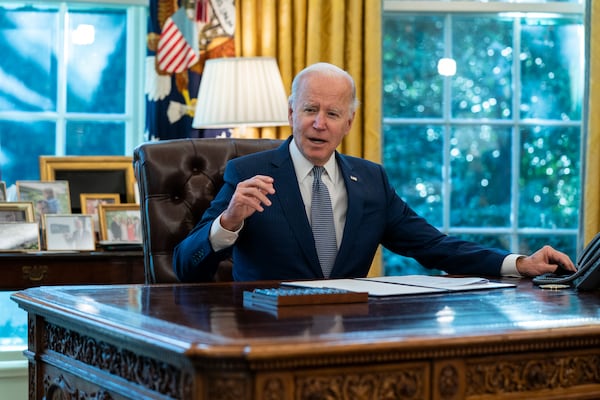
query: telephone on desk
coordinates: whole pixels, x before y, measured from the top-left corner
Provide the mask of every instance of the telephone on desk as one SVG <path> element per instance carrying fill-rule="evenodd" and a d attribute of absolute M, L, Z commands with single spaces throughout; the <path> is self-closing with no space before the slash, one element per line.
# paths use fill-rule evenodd
<path fill-rule="evenodd" d="M 594 290 L 600 288 L 600 233 L 598 233 L 585 248 L 578 259 L 576 264 L 578 268 L 577 272 L 570 274 L 564 275 L 553 273 L 543 274 L 532 279 L 535 285 L 563 285 L 574 286 L 579 290 Z"/>

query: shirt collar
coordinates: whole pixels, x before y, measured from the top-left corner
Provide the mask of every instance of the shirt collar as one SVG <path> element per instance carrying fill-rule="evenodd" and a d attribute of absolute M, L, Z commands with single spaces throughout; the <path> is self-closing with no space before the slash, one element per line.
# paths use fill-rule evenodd
<path fill-rule="evenodd" d="M 302 180 L 308 176 L 311 172 L 314 165 L 310 161 L 306 159 L 297 146 L 294 137 L 290 142 L 289 149 L 292 160 L 297 177 Z M 335 160 L 335 152 L 325 164 L 324 167 L 328 175 L 333 182 L 335 182 L 337 177 L 337 164 Z"/>

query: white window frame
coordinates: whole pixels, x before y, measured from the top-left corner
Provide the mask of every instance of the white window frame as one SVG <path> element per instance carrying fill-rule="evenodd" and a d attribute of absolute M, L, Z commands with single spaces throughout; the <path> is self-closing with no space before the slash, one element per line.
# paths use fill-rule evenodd
<path fill-rule="evenodd" d="M 465 1 L 427 1 L 383 0 L 383 13 L 433 13 L 437 14 L 494 13 L 554 13 L 584 16 L 585 24 L 585 5 L 582 0 L 577 3 L 552 2 L 534 1 L 522 3 Z M 451 205 L 450 200 L 450 182 L 447 176 L 444 180 L 443 219 L 443 226 L 437 227 L 445 233 L 456 234 L 506 234 L 510 236 L 510 245 L 511 251 L 519 251 L 519 236 L 533 233 L 538 234 L 558 234 L 571 235 L 575 234 L 580 237 L 583 224 L 580 222 L 579 227 L 574 229 L 519 228 L 517 222 L 513 222 L 509 227 L 495 228 L 480 228 L 476 227 L 460 228 L 450 226 Z M 513 163 L 511 169 L 513 186 L 511 197 L 512 207 L 518 215 L 518 177 L 519 171 L 517 157 L 513 157 Z M 555 125 L 581 127 L 581 142 L 585 143 L 585 120 L 587 113 L 584 100 L 581 121 L 559 122 Z M 456 122 L 446 119 L 449 113 L 445 112 L 443 118 L 434 121 L 426 119 L 414 120 L 420 124 L 434 123 L 438 125 L 442 124 L 445 128 L 446 136 L 450 133 L 449 126 L 456 126 Z M 522 127 L 525 120 L 518 117 L 514 117 L 506 121 L 491 121 L 493 125 L 511 125 L 518 123 Z M 519 144 L 515 137 L 515 129 L 513 129 L 512 153 L 517 155 L 520 151 Z M 383 124 L 395 125 L 395 121 L 407 121 L 407 118 L 389 118 L 383 117 Z M 449 148 L 444 148 L 444 171 L 449 171 Z M 585 154 L 581 155 L 581 184 L 583 188 L 585 173 Z M 444 99 L 445 107 L 449 107 L 449 99 Z M 519 92 L 520 81 L 518 81 L 515 93 Z M 481 125 L 481 120 L 473 122 Z M 587 99 L 587 86 L 584 90 Z M 583 153 L 585 146 L 580 146 Z M 444 139 L 448 144 L 448 136 Z M 580 213 L 581 220 L 583 209 Z"/>
<path fill-rule="evenodd" d="M 52 121 L 56 124 L 55 156 L 65 156 L 66 140 L 66 127 L 67 121 L 85 120 L 92 121 L 122 121 L 125 125 L 125 136 L 124 155 L 131 155 L 135 147 L 144 141 L 145 119 L 146 107 L 145 103 L 144 84 L 147 26 L 148 0 L 125 0 L 93 1 L 89 0 L 67 1 L 49 0 L 39 1 L 0 0 L 0 5 L 16 3 L 45 6 L 49 4 L 58 5 L 60 17 L 59 27 L 60 31 L 57 40 L 62 41 L 65 35 L 65 15 L 69 6 L 83 7 L 81 6 L 100 7 L 109 6 L 127 10 L 126 87 L 126 99 L 124 114 L 66 113 L 66 64 L 63 59 L 58 62 L 57 99 L 57 112 L 29 112 L 7 111 L 0 112 L 0 120 L 30 120 L 40 119 Z M 61 45 L 58 50 L 62 51 Z"/>

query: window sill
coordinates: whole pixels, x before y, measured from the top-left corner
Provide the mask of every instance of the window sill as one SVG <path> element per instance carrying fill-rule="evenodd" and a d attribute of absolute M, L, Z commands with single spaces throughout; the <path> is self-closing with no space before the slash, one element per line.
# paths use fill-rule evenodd
<path fill-rule="evenodd" d="M 23 353 L 23 348 L 14 347 L 7 350 L 0 350 L 0 379 L 20 377 L 27 376 L 28 372 L 27 366 L 28 362 Z"/>

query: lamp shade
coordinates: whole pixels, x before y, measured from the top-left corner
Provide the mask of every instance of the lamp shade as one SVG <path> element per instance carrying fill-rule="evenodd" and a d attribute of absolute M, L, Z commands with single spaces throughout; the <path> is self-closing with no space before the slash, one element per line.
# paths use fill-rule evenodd
<path fill-rule="evenodd" d="M 192 124 L 192 128 L 222 128 L 279 126 L 288 125 L 288 118 L 287 99 L 280 73 L 275 59 L 271 57 L 242 57 L 238 58 L 222 58 L 206 60 L 198 93 L 195 114 Z"/>

